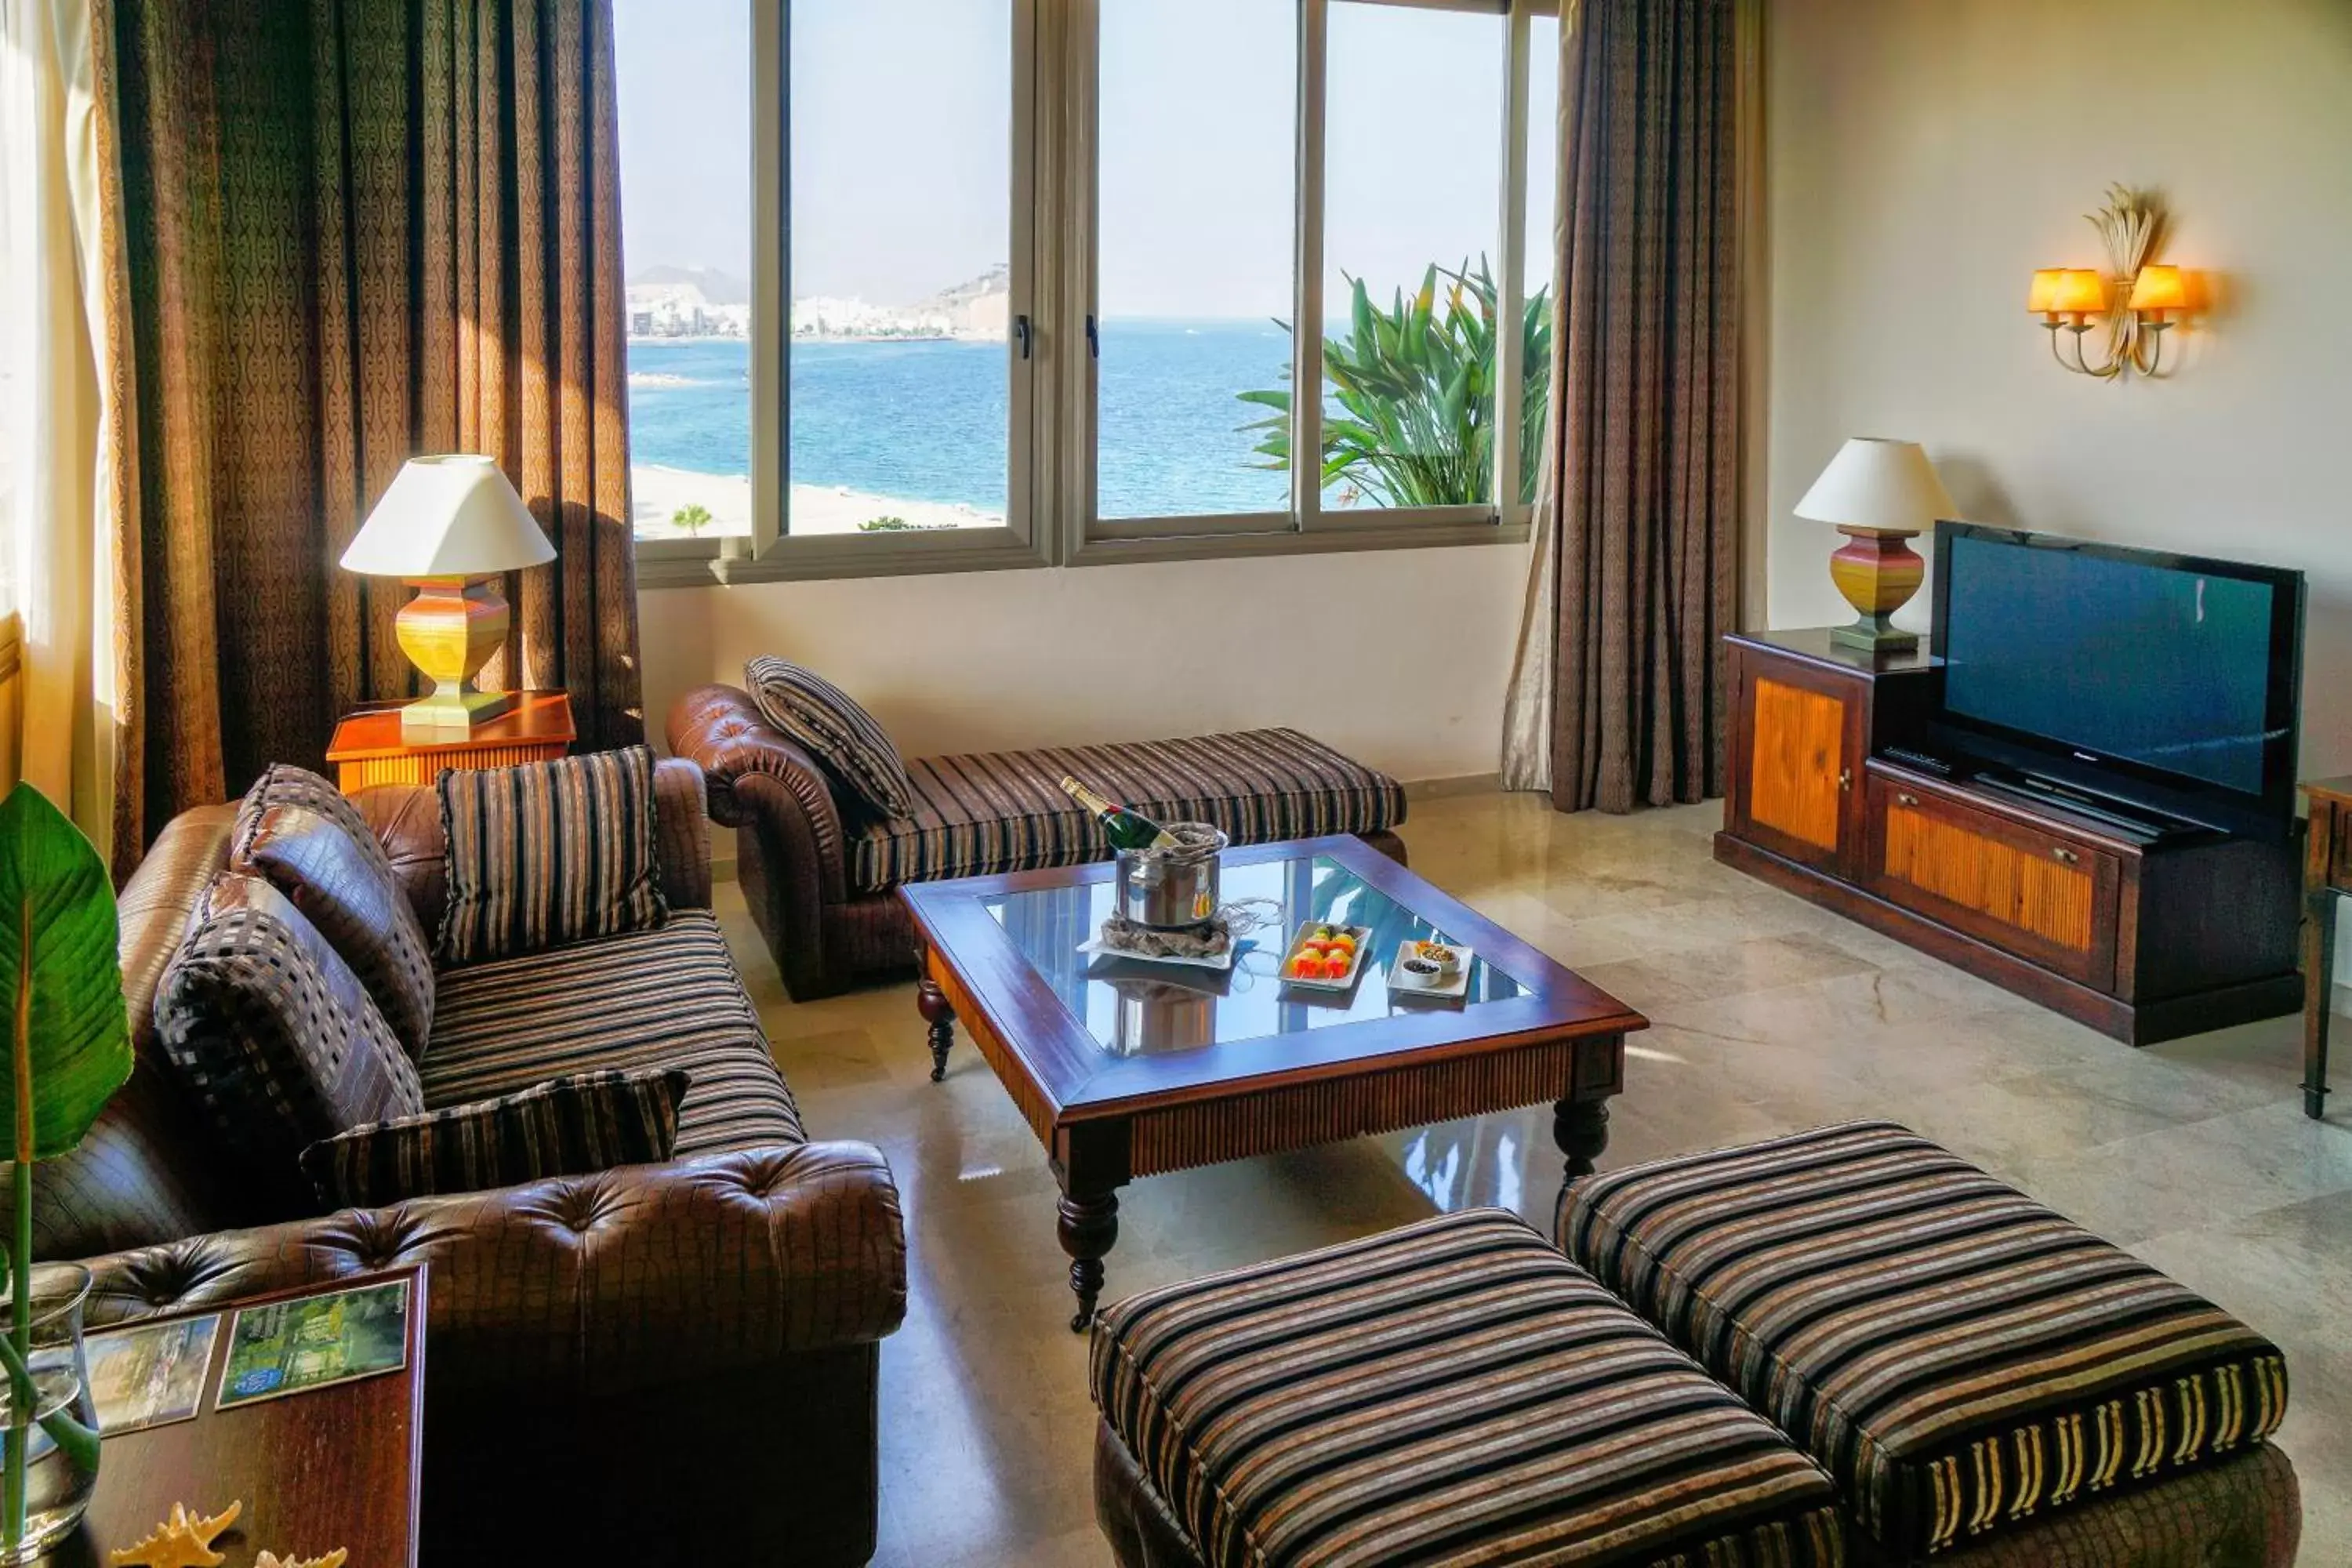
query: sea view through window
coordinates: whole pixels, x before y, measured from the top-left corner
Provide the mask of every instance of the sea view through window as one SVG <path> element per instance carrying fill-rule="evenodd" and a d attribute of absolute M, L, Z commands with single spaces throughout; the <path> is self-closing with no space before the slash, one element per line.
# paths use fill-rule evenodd
<path fill-rule="evenodd" d="M 789 322 L 784 357 L 788 534 L 865 534 L 1002 525 L 1013 500 L 1008 456 L 1017 348 L 1012 208 L 1014 0 L 790 0 Z M 1284 416 L 1294 349 L 1297 5 L 1295 0 L 1099 0 L 1092 505 L 1103 519 L 1280 513 L 1290 504 Z M 1494 277 L 1500 268 L 1504 16 L 1331 0 L 1328 213 L 1324 219 L 1326 510 L 1482 500 L 1494 419 Z M 615 0 L 635 526 L 641 540 L 704 540 L 752 531 L 755 231 L 751 215 L 753 0 Z M 1398 387 L 1383 321 L 1416 321 L 1449 358 Z M 1527 253 L 1549 253 L 1552 166 L 1538 152 L 1527 172 Z M 1549 126 L 1556 22 L 1538 17 L 1527 118 Z M 1351 372 L 1391 399 L 1368 412 Z M 1343 437 L 1363 448 L 1360 463 L 1333 465 Z"/>

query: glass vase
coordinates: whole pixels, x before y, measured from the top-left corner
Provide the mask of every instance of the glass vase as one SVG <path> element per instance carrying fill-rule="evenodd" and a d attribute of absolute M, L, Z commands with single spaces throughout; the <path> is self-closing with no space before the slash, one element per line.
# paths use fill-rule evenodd
<path fill-rule="evenodd" d="M 31 1272 L 31 1348 L 26 1361 L 33 1398 L 20 1401 L 20 1384 L 6 1370 L 0 1370 L 0 1564 L 28 1563 L 76 1527 L 93 1495 L 98 1475 L 97 1417 L 84 1353 L 83 1310 L 92 1283 L 89 1271 L 78 1264 L 37 1265 Z M 12 1332 L 15 1297 L 12 1285 L 0 1292 L 0 1333 Z M 10 1530 L 18 1497 L 24 1506 L 22 1531 Z M 87 1441 L 77 1441 L 70 1422 L 88 1431 Z"/>

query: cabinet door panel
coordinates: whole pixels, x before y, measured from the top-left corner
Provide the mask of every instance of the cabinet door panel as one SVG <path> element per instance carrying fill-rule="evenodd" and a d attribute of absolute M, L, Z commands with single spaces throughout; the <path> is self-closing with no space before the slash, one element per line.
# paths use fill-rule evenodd
<path fill-rule="evenodd" d="M 2103 990 L 2112 985 L 2118 866 L 2113 856 L 1875 776 L 1870 782 L 1872 882 L 1884 897 Z"/>
<path fill-rule="evenodd" d="M 1851 830 L 1851 792 L 1860 696 L 1828 684 L 1800 683 L 1775 674 L 1750 673 L 1746 731 L 1748 742 L 1742 796 L 1748 837 L 1787 857 L 1832 871 L 1843 869 Z"/>

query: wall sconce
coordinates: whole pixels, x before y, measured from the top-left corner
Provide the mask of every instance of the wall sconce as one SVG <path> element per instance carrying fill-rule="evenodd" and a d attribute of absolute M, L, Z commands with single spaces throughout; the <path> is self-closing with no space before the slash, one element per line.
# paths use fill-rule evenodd
<path fill-rule="evenodd" d="M 2040 316 L 2049 334 L 2053 355 L 2064 369 L 2100 379 L 2117 379 L 2129 370 L 2157 379 L 2168 313 L 2188 310 L 2188 282 L 2179 267 L 2148 262 L 2161 238 L 2166 216 L 2156 195 L 2117 185 L 2110 188 L 2107 205 L 2085 217 L 2098 232 L 2108 258 L 2110 275 L 2089 268 L 2045 268 L 2035 271 L 2029 292 L 2028 311 Z M 2095 317 L 2104 317 L 2109 342 L 2102 364 L 2089 364 L 2083 342 Z M 2073 361 L 2060 350 L 2058 334 L 2062 328 L 2074 335 Z"/>

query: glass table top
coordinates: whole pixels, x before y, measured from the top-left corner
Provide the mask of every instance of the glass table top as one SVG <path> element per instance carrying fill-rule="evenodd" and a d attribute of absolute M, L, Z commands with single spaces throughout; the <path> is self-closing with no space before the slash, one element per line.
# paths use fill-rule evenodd
<path fill-rule="evenodd" d="M 1404 940 L 1454 940 L 1328 857 L 1224 865 L 1221 879 L 1224 902 L 1267 900 L 1267 922 L 1240 941 L 1240 953 L 1229 972 L 1080 952 L 1112 911 L 1114 889 L 1108 879 L 988 897 L 983 905 L 1100 1048 L 1115 1057 L 1175 1051 L 1290 1034 L 1431 1009 L 1463 1009 L 1522 994 L 1522 985 L 1474 951 L 1466 994 L 1458 1001 L 1391 993 L 1386 976 Z M 1354 988 L 1338 994 L 1286 986 L 1277 968 L 1298 925 L 1307 920 L 1368 926 L 1374 931 Z"/>

